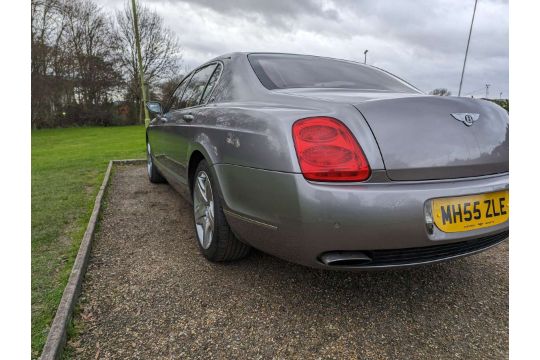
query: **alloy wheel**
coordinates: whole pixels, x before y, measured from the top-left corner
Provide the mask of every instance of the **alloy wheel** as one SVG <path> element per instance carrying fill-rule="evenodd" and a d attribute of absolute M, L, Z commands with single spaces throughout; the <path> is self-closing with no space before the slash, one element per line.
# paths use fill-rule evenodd
<path fill-rule="evenodd" d="M 193 203 L 194 207 L 194 214 L 196 230 L 198 239 L 203 249 L 208 249 L 211 243 L 214 231 L 214 206 L 213 193 L 209 176 L 205 171 L 200 171 L 197 175 L 195 179 Z"/>
<path fill-rule="evenodd" d="M 152 172 L 152 168 L 153 164 L 152 163 L 151 152 L 151 148 L 149 143 L 147 143 L 147 166 L 148 176 L 151 177 Z"/>

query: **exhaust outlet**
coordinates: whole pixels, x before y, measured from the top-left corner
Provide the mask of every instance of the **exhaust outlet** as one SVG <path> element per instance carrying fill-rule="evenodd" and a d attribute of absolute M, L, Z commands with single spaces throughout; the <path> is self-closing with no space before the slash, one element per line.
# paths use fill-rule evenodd
<path fill-rule="evenodd" d="M 326 265 L 331 266 L 360 266 L 369 264 L 373 260 L 363 252 L 355 251 L 337 251 L 335 252 L 329 252 L 325 253 L 320 256 L 320 260 Z"/>

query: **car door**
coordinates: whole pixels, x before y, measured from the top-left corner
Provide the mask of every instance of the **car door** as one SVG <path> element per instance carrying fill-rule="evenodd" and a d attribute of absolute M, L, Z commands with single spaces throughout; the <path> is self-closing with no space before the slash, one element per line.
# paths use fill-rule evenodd
<path fill-rule="evenodd" d="M 165 150 L 170 168 L 174 175 L 176 181 L 180 185 L 187 188 L 188 183 L 187 174 L 187 152 L 194 130 L 192 127 L 200 108 L 203 104 L 201 102 L 207 85 L 209 80 L 216 69 L 217 63 L 213 63 L 205 66 L 198 69 L 194 72 L 187 85 L 176 108 L 170 110 L 167 114 L 167 133 L 165 146 Z"/>
<path fill-rule="evenodd" d="M 164 170 L 165 176 L 169 178 L 174 170 L 174 163 L 171 157 L 170 151 L 171 143 L 174 143 L 175 132 L 173 130 L 174 113 L 180 106 L 181 98 L 188 84 L 192 74 L 188 74 L 180 83 L 171 97 L 164 106 L 163 114 L 156 118 L 151 138 L 152 147 L 152 151 L 156 160 L 158 161 L 160 170 Z"/>

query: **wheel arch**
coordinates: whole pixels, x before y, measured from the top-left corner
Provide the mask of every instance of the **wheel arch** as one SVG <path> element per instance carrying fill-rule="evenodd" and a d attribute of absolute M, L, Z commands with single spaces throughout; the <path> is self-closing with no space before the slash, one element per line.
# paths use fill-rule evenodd
<path fill-rule="evenodd" d="M 190 196 L 193 196 L 193 182 L 196 170 L 199 163 L 203 160 L 207 162 L 210 169 L 213 170 L 214 161 L 207 150 L 202 144 L 198 143 L 194 143 L 191 147 L 189 154 L 188 161 L 187 172 L 187 176 L 189 191 Z M 212 171 L 212 175 L 217 179 L 218 183 L 220 183 L 216 173 Z M 222 190 L 218 189 L 219 194 L 221 195 L 221 191 Z"/>
<path fill-rule="evenodd" d="M 194 150 L 196 151 L 193 151 L 189 159 L 188 168 L 188 183 L 190 195 L 193 196 L 193 182 L 196 170 L 198 165 L 202 160 L 206 160 L 205 156 L 198 150 Z"/>

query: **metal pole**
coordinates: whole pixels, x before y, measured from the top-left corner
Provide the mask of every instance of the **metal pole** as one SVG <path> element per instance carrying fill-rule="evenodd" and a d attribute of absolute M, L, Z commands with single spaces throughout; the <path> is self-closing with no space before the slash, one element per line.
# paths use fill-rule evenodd
<path fill-rule="evenodd" d="M 477 5 L 478 0 L 475 0 L 475 3 L 470 28 L 466 49 L 463 65 L 463 66 L 460 83 L 459 87 L 458 96 L 461 96 L 462 85 L 463 81 L 464 74 L 467 58 L 469 47 L 472 31 Z"/>
<path fill-rule="evenodd" d="M 148 109 L 146 107 L 147 99 L 145 86 L 144 81 L 144 71 L 142 61 L 142 57 L 140 43 L 139 31 L 137 9 L 135 1 L 136 0 L 132 0 L 133 23 L 135 38 L 137 53 L 139 74 L 140 78 L 141 90 L 142 96 L 143 106 L 145 117 L 145 126 L 148 127 L 150 120 Z"/>
<path fill-rule="evenodd" d="M 364 53 L 364 64 L 366 64 L 367 58 L 367 54 L 368 50 L 365 50 Z"/>

